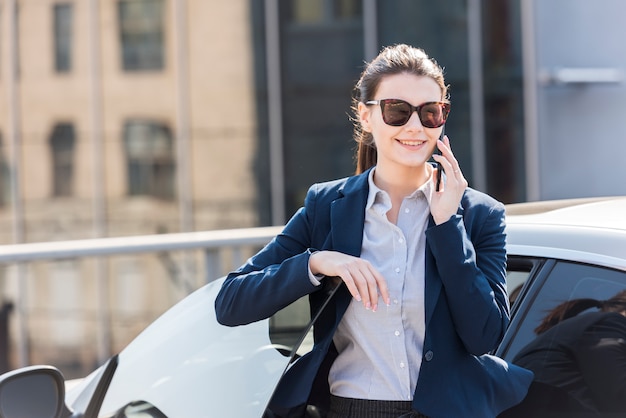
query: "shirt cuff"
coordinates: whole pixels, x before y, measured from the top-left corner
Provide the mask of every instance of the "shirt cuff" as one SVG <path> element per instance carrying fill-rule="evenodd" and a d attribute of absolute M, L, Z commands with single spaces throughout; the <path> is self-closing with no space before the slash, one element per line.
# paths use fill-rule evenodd
<path fill-rule="evenodd" d="M 311 283 L 315 286 L 317 286 L 321 285 L 321 280 L 326 276 L 322 274 L 314 275 L 312 272 L 310 267 L 310 263 L 307 263 L 308 273 L 309 279 Z M 319 251 L 310 249 L 308 251 L 310 255 L 309 256 Z"/>

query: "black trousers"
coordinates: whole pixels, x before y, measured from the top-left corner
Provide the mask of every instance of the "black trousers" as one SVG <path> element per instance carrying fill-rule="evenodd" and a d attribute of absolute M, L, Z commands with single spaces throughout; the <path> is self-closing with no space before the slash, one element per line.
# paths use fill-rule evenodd
<path fill-rule="evenodd" d="M 327 418 L 429 418 L 425 415 L 412 409 L 412 401 L 383 401 L 346 398 L 331 395 L 330 406 L 330 411 Z"/>

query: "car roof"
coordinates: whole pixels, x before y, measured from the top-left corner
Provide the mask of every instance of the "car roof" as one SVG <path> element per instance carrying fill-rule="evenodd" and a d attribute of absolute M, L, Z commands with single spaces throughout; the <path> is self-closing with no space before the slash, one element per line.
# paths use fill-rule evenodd
<path fill-rule="evenodd" d="M 596 264 L 626 270 L 626 196 L 545 201 L 506 205 L 507 221 L 507 251 L 511 254 L 551 257 Z"/>
<path fill-rule="evenodd" d="M 512 204 L 506 206 L 507 220 L 515 222 L 525 223 L 582 226 L 626 230 L 626 196 L 621 197 L 612 197 L 577 199 L 568 199 Z"/>

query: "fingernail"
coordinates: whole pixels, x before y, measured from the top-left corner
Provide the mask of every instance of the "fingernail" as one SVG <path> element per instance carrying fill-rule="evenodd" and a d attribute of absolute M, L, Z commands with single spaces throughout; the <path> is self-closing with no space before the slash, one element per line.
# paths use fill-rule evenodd
<path fill-rule="evenodd" d="M 358 296 L 355 296 L 355 299 L 359 302 L 361 302 L 362 299 L 361 299 L 360 295 L 356 295 Z"/>
<path fill-rule="evenodd" d="M 369 302 L 367 302 L 365 307 L 366 307 L 367 310 L 370 310 L 371 308 L 371 306 Z"/>

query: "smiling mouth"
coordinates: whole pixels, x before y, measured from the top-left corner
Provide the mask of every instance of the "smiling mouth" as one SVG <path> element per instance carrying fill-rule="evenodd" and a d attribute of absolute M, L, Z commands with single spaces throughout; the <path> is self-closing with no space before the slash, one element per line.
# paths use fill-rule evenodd
<path fill-rule="evenodd" d="M 419 146 L 425 143 L 427 141 L 411 140 L 398 140 L 401 144 L 409 146 Z"/>

